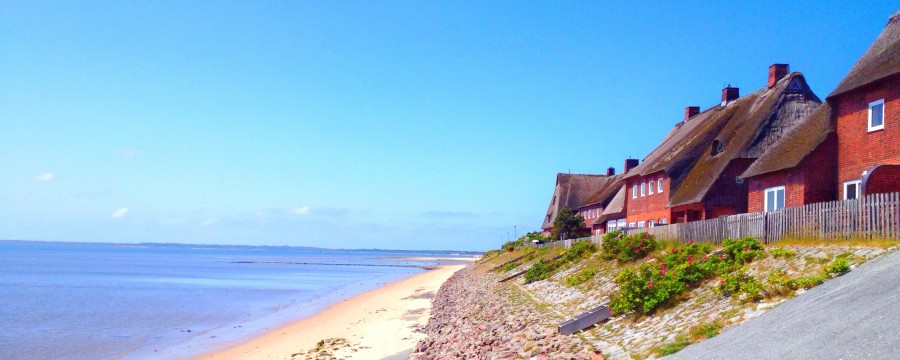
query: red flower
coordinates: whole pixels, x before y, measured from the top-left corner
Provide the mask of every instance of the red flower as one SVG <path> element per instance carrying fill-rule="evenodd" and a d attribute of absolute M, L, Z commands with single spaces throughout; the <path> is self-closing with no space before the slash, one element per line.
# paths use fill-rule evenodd
<path fill-rule="evenodd" d="M 648 281 L 647 285 L 648 287 L 652 287 L 653 286 L 653 282 L 652 281 Z"/>
<path fill-rule="evenodd" d="M 744 251 L 748 251 L 751 249 L 748 247 L 744 247 Z"/>

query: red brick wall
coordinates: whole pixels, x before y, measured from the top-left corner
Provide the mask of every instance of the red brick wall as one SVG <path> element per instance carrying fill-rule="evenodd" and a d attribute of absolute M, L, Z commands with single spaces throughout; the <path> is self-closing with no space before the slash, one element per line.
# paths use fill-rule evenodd
<path fill-rule="evenodd" d="M 725 215 L 731 215 L 741 213 L 747 212 L 747 200 L 748 186 L 746 180 L 742 183 L 738 183 L 736 178 L 742 174 L 752 163 L 754 159 L 739 158 L 731 161 L 710 189 L 705 196 L 703 204 L 706 208 L 706 218 L 714 218 Z"/>
<path fill-rule="evenodd" d="M 900 74 L 840 96 L 832 100 L 836 112 L 837 143 L 838 151 L 838 175 L 839 197 L 843 197 L 843 182 L 850 180 L 860 179 L 862 172 L 881 164 L 900 164 Z M 884 114 L 884 129 L 868 133 L 868 104 L 879 99 L 885 99 Z"/>
<path fill-rule="evenodd" d="M 663 218 L 667 219 L 667 222 L 671 222 L 671 212 L 667 207 L 669 200 L 669 180 L 664 173 L 660 172 L 655 174 L 629 179 L 626 183 L 627 187 L 626 200 L 626 219 L 627 223 L 652 220 L 657 221 Z M 653 187 L 653 194 L 649 194 L 648 190 L 644 196 L 640 196 L 640 183 L 652 183 Z M 657 179 L 663 178 L 663 192 L 659 194 L 657 186 Z M 632 198 L 632 189 L 634 185 L 638 185 L 638 198 Z"/>
<path fill-rule="evenodd" d="M 586 206 L 578 209 L 579 214 L 585 218 L 584 222 L 584 226 L 587 230 L 592 228 L 592 224 L 596 218 L 602 216 L 599 214 L 603 211 L 603 207 L 599 205 L 593 205 L 591 206 Z"/>
<path fill-rule="evenodd" d="M 799 165 L 797 168 L 789 169 L 765 174 L 747 179 L 749 189 L 748 192 L 748 212 L 760 212 L 764 211 L 765 201 L 765 190 L 772 187 L 785 186 L 785 207 L 799 206 L 804 204 L 805 185 L 803 168 Z"/>
<path fill-rule="evenodd" d="M 868 175 L 864 184 L 863 185 L 863 190 L 865 195 L 881 193 L 900 192 L 900 166 L 886 165 L 888 166 L 880 166 L 873 171 Z"/>
<path fill-rule="evenodd" d="M 836 140 L 834 136 L 830 136 L 810 155 L 794 168 L 765 174 L 747 179 L 748 187 L 748 212 L 759 212 L 764 211 L 764 205 L 765 189 L 778 186 L 785 186 L 785 206 L 790 207 L 803 205 L 817 202 L 830 201 L 836 198 L 836 185 L 835 181 L 836 167 L 835 163 L 836 151 Z"/>

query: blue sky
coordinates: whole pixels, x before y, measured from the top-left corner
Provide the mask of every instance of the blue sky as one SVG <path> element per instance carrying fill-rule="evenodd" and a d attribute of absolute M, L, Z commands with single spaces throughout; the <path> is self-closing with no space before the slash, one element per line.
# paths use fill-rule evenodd
<path fill-rule="evenodd" d="M 0 239 L 284 245 L 365 248 L 482 250 L 499 246 L 508 233 L 538 229 L 558 172 L 597 173 L 612 165 L 620 171 L 625 157 L 644 157 L 681 118 L 684 106 L 717 104 L 722 86 L 729 83 L 748 93 L 765 86 L 768 64 L 782 62 L 805 74 L 814 91 L 824 99 L 883 28 L 896 5 L 889 2 L 755 2 L 735 5 L 716 2 L 641 3 L 545 2 L 415 2 L 361 1 L 155 2 L 0 1 L 0 164 Z"/>

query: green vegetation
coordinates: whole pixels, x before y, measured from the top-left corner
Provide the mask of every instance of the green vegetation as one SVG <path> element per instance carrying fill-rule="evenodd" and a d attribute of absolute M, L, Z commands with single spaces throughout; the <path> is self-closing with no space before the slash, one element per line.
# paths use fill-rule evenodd
<path fill-rule="evenodd" d="M 583 283 L 593 278 L 597 274 L 597 269 L 593 268 L 586 268 L 574 275 L 568 276 L 566 279 L 566 285 L 570 287 L 578 285 Z"/>
<path fill-rule="evenodd" d="M 711 249 L 710 245 L 691 242 L 677 245 L 657 258 L 633 268 L 624 269 L 614 278 L 621 290 L 610 298 L 610 306 L 614 313 L 620 314 L 629 312 L 648 313 L 665 304 L 699 283 L 716 275 L 722 277 L 719 287 L 720 291 L 741 299 L 757 299 L 763 292 L 762 284 L 753 277 L 743 273 L 735 275 L 731 274 L 747 263 L 763 256 L 764 252 L 761 244 L 753 238 L 727 239 L 722 243 L 726 246 L 722 254 L 717 257 L 708 255 Z"/>
<path fill-rule="evenodd" d="M 543 280 L 549 277 L 559 268 L 571 262 L 578 262 L 597 251 L 597 247 L 594 243 L 587 241 L 578 241 L 565 251 L 559 259 L 551 260 L 541 260 L 532 265 L 524 276 L 527 283 Z"/>
<path fill-rule="evenodd" d="M 808 289 L 816 286 L 824 282 L 825 278 L 824 276 L 812 276 L 793 278 L 788 277 L 784 271 L 780 269 L 776 269 L 767 276 L 769 286 L 766 290 L 766 292 L 769 296 L 782 295 L 791 295 L 795 291 L 799 289 Z"/>
<path fill-rule="evenodd" d="M 654 250 L 657 244 L 653 236 L 646 233 L 642 233 L 633 235 L 628 235 L 622 231 L 619 230 L 604 234 L 602 245 L 603 249 L 603 257 L 607 259 L 616 259 L 623 262 L 632 261 L 644 258 L 652 251 Z"/>
<path fill-rule="evenodd" d="M 580 215 L 576 215 L 572 209 L 568 208 L 562 208 L 559 212 L 553 222 L 552 237 L 554 239 L 560 239 L 560 235 L 562 234 L 564 239 L 573 239 L 578 237 L 582 228 L 584 225 L 584 218 Z"/>
<path fill-rule="evenodd" d="M 708 339 L 718 335 L 723 327 L 723 324 L 719 321 L 714 321 L 695 326 L 691 328 L 690 333 L 693 339 Z"/>
<path fill-rule="evenodd" d="M 790 258 L 795 256 L 796 255 L 795 251 L 789 249 L 781 248 L 774 248 L 769 251 L 769 252 L 773 257 L 777 258 L 781 257 Z"/>
<path fill-rule="evenodd" d="M 503 267 L 503 271 L 506 272 L 510 271 L 515 268 L 519 265 L 517 262 L 512 262 L 505 264 Z"/>
<path fill-rule="evenodd" d="M 830 264 L 825 267 L 825 271 L 827 275 L 834 276 L 839 276 L 844 274 L 850 270 L 850 265 L 848 260 L 846 256 L 837 256 Z"/>
<path fill-rule="evenodd" d="M 690 340 L 683 336 L 678 336 L 673 342 L 666 344 L 656 348 L 656 352 L 661 356 L 665 356 L 673 354 L 681 350 L 692 343 Z"/>
<path fill-rule="evenodd" d="M 733 298 L 744 301 L 753 301 L 761 299 L 764 295 L 765 289 L 760 281 L 753 276 L 742 272 L 734 274 L 726 274 L 722 276 L 718 286 L 714 289 L 719 293 L 725 295 L 729 295 Z"/>

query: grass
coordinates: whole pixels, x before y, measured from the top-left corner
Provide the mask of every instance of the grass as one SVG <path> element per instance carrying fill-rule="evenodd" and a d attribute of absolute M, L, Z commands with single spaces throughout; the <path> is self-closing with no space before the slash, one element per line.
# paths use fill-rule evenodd
<path fill-rule="evenodd" d="M 695 326 L 690 329 L 690 332 L 692 339 L 708 339 L 718 335 L 723 327 L 722 321 L 713 321 L 706 323 L 700 324 Z"/>
<path fill-rule="evenodd" d="M 900 241 L 887 239 L 875 239 L 857 238 L 847 239 L 825 240 L 817 238 L 787 238 L 776 241 L 778 247 L 790 246 L 813 247 L 826 245 L 831 246 L 866 247 L 877 247 L 885 249 L 894 246 L 900 245 Z"/>
<path fill-rule="evenodd" d="M 663 345 L 656 348 L 656 352 L 661 356 L 665 356 L 670 355 L 676 353 L 692 343 L 691 340 L 684 336 L 680 335 L 675 338 L 674 341 Z"/>

